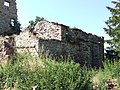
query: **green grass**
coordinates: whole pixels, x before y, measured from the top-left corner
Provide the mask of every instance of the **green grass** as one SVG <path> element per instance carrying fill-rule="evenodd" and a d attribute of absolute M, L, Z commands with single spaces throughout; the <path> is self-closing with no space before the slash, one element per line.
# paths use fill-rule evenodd
<path fill-rule="evenodd" d="M 120 86 L 120 77 L 119 79 L 120 73 L 120 61 L 115 61 L 112 63 L 111 63 L 107 60 L 102 64 L 104 64 L 104 68 L 96 69 L 89 69 L 85 67 L 81 67 L 80 64 L 76 63 L 71 60 L 62 60 L 62 59 L 57 61 L 48 59 L 49 58 L 37 57 L 32 57 L 28 55 L 17 55 L 17 58 L 13 64 L 13 62 L 6 64 L 1 64 L 0 67 L 0 90 L 33 90 L 33 86 L 34 88 L 35 86 L 36 90 L 93 90 L 93 85 L 96 89 L 94 90 L 107 90 L 104 88 L 106 88 L 105 84 L 106 80 L 111 79 L 115 79 L 118 87 Z"/>

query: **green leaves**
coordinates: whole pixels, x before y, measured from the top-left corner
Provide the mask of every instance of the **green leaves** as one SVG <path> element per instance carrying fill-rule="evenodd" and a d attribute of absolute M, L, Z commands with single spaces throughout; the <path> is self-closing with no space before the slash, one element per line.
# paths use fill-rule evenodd
<path fill-rule="evenodd" d="M 114 5 L 114 7 L 107 7 L 107 8 L 110 12 L 111 13 L 111 17 L 109 17 L 109 18 L 105 23 L 107 26 L 107 28 L 104 28 L 105 32 L 112 38 L 109 40 L 109 44 L 112 46 L 116 46 L 114 47 L 116 48 L 120 47 L 119 43 L 120 41 L 120 2 L 116 1 L 112 1 L 112 2 Z"/>
<path fill-rule="evenodd" d="M 29 25 L 28 26 L 29 30 L 33 30 L 35 26 L 38 22 L 43 21 L 45 19 L 43 17 L 41 18 L 37 16 L 36 15 L 35 21 L 31 20 L 29 21 Z"/>

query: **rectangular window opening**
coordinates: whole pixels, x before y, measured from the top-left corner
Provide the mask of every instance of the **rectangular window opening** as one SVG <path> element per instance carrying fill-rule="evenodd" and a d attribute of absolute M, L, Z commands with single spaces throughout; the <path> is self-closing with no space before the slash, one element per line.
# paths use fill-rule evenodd
<path fill-rule="evenodd" d="M 10 6 L 10 2 L 6 1 L 4 1 L 4 6 L 10 7 L 8 6 Z"/>

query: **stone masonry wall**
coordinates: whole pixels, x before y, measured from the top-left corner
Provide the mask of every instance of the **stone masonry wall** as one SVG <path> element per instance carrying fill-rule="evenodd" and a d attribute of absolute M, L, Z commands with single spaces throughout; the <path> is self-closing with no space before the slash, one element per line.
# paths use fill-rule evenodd
<path fill-rule="evenodd" d="M 35 33 L 38 38 L 45 39 L 52 39 L 61 40 L 62 39 L 61 34 L 61 26 L 57 24 L 52 23 L 48 21 L 44 20 L 45 21 L 38 22 L 37 25 L 36 24 L 34 31 L 33 29 L 33 33 Z"/>
<path fill-rule="evenodd" d="M 23 53 L 25 52 L 29 53 L 34 56 L 38 56 L 38 42 L 39 42 L 38 38 L 37 38 L 30 32 L 31 31 L 27 29 L 23 29 L 25 30 L 19 34 L 21 35 L 16 36 L 14 40 L 15 42 L 15 47 L 18 53 Z"/>
<path fill-rule="evenodd" d="M 41 56 L 41 54 L 43 55 L 50 58 L 56 59 L 61 58 L 65 58 L 65 59 L 69 58 L 73 59 L 77 62 L 83 64 L 81 65 L 86 64 L 87 66 L 91 66 L 92 64 L 92 59 L 91 54 L 90 47 L 87 47 L 88 46 L 84 43 L 81 43 L 81 45 L 76 44 L 72 44 L 65 42 L 63 42 L 55 40 L 42 40 L 42 38 L 39 42 L 39 52 Z M 85 46 L 86 48 L 84 49 Z"/>
<path fill-rule="evenodd" d="M 9 31 L 10 30 L 10 26 L 11 20 L 17 20 L 17 13 L 16 4 L 16 0 L 0 0 L 0 34 L 2 34 Z"/>
<path fill-rule="evenodd" d="M 62 41 L 72 44 L 74 44 L 79 45 L 80 49 L 79 50 L 80 53 L 75 57 L 77 61 L 78 60 L 80 61 L 78 62 L 86 60 L 85 58 L 87 57 L 85 56 L 89 57 L 89 61 L 88 59 L 87 63 L 90 62 L 91 62 L 92 66 L 97 66 L 102 65 L 102 61 L 104 58 L 104 39 L 103 37 L 99 37 L 90 33 L 87 33 L 79 29 L 75 28 L 70 28 L 62 26 L 61 29 L 62 27 Z"/>

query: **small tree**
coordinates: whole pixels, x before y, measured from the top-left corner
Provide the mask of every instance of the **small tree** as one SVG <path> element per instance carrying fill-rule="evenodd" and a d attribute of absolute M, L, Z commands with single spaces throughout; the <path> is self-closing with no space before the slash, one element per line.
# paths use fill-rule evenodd
<path fill-rule="evenodd" d="M 107 28 L 104 28 L 105 32 L 111 37 L 108 41 L 107 39 L 106 41 L 109 45 L 110 43 L 111 49 L 116 49 L 114 50 L 120 51 L 120 1 L 112 1 L 112 2 L 114 5 L 113 9 L 112 7 L 107 7 L 107 8 L 111 13 L 111 17 L 109 17 L 109 19 L 105 22 L 107 26 Z"/>
<path fill-rule="evenodd" d="M 28 26 L 29 30 L 33 30 L 36 24 L 41 21 L 45 19 L 43 17 L 41 18 L 37 16 L 36 17 L 35 21 L 31 20 L 30 22 L 29 20 L 29 25 Z"/>

